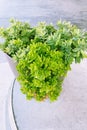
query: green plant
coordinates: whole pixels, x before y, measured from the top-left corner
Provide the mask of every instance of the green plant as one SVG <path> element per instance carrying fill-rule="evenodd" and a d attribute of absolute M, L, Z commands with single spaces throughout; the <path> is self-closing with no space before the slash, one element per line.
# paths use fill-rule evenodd
<path fill-rule="evenodd" d="M 62 84 L 62 77 L 64 77 L 66 75 L 67 69 L 66 65 L 63 62 L 63 56 L 62 52 L 49 49 L 51 47 L 46 44 L 41 43 L 35 44 L 37 43 L 32 43 L 30 46 L 30 50 L 19 62 L 17 66 L 17 69 L 19 73 L 19 75 L 18 79 L 22 86 L 22 88 L 21 89 L 24 94 L 26 94 L 27 98 L 30 99 L 34 97 L 38 100 L 42 100 L 48 97 L 49 99 L 53 101 L 53 100 L 57 99 L 58 95 L 60 95 L 60 92 L 62 88 L 61 86 Z"/>
<path fill-rule="evenodd" d="M 10 22 L 10 27 L 6 28 L 2 28 L 1 26 L 0 31 L 0 36 L 5 39 L 4 44 L 1 45 L 2 50 L 10 56 L 14 58 L 14 57 L 16 58 L 17 53 L 19 50 L 23 50 L 25 48 L 31 43 L 31 39 L 33 39 L 35 35 L 35 29 L 31 27 L 30 26 L 29 24 L 25 22 L 26 23 L 21 22 L 17 20 L 11 19 Z"/>
<path fill-rule="evenodd" d="M 5 38 L 5 42 L 2 46 L 3 50 L 17 61 L 17 69 L 19 74 L 18 79 L 22 87 L 21 86 L 21 91 L 26 95 L 27 99 L 31 99 L 34 98 L 39 101 L 41 101 L 47 98 L 48 98 L 52 101 L 56 100 L 58 96 L 59 96 L 62 89 L 62 85 L 65 77 L 66 76 L 68 71 L 71 70 L 70 64 L 71 66 L 72 62 L 80 63 L 82 59 L 86 57 L 87 59 L 87 52 L 86 54 L 87 48 L 87 32 L 80 30 L 77 26 L 73 25 L 69 22 L 63 22 L 59 21 L 56 28 L 52 25 L 48 25 L 45 23 L 40 23 L 36 26 L 31 28 L 29 24 L 28 23 L 24 23 L 17 21 L 13 20 L 11 21 L 11 25 L 9 28 L 5 29 L 1 28 L 0 35 Z"/>
<path fill-rule="evenodd" d="M 56 33 L 52 34 L 54 35 L 49 36 L 46 42 L 50 47 L 51 45 L 51 49 L 62 51 L 64 55 L 63 56 L 64 61 L 66 64 L 67 65 L 72 63 L 74 59 L 76 63 L 80 63 L 81 59 L 83 59 L 85 54 L 87 53 L 85 53 L 87 50 L 87 40 L 86 40 L 87 38 L 86 33 L 78 28 L 77 26 L 73 25 L 69 22 L 63 22 L 59 21 L 57 25 L 58 25 L 58 29 L 57 29 Z"/>
<path fill-rule="evenodd" d="M 32 44 L 33 39 L 36 42 L 42 42 L 44 43 L 47 39 L 49 35 L 53 34 L 56 30 L 53 25 L 46 25 L 46 23 L 39 23 L 37 27 L 31 27 L 28 23 L 24 22 L 21 22 L 17 20 L 13 19 L 11 19 L 10 22 L 10 26 L 7 28 L 5 28 L 1 27 L 0 30 L 0 36 L 5 39 L 4 43 L 2 44 L 0 44 L 0 48 L 6 53 L 13 58 L 18 61 L 20 59 L 19 52 L 20 54 L 25 51 L 25 48 L 31 44 Z"/>

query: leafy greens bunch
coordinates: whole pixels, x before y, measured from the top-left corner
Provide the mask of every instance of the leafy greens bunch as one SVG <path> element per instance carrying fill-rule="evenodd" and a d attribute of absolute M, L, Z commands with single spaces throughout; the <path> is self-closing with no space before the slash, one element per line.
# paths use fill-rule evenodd
<path fill-rule="evenodd" d="M 9 28 L 0 28 L 0 34 L 5 40 L 2 46 L 3 51 L 5 52 L 10 56 L 17 61 L 17 70 L 19 74 L 17 78 L 21 85 L 21 91 L 26 95 L 27 99 L 31 99 L 34 98 L 39 101 L 41 101 L 47 98 L 48 98 L 52 101 L 57 100 L 58 95 L 59 96 L 62 89 L 62 85 L 65 77 L 67 73 L 71 68 L 70 66 L 73 62 L 80 63 L 83 58 L 87 57 L 87 52 L 86 54 L 87 48 L 87 33 L 84 31 L 79 29 L 77 26 L 73 25 L 69 22 L 63 22 L 59 21 L 57 24 L 57 28 L 50 24 L 48 25 L 45 23 L 39 23 L 37 26 L 33 27 L 29 27 L 31 26 L 27 23 L 23 23 L 16 20 L 11 20 L 11 24 Z"/>

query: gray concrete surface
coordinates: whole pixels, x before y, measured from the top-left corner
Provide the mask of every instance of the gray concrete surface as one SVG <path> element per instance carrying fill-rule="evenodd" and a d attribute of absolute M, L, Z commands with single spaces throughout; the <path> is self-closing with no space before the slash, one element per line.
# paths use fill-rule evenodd
<path fill-rule="evenodd" d="M 65 80 L 64 79 L 63 90 L 58 100 L 53 103 L 50 103 L 48 99 L 44 102 L 39 103 L 34 100 L 28 101 L 25 99 L 25 95 L 21 94 L 20 90 L 20 86 L 16 81 L 15 84 L 13 94 L 13 98 L 14 112 L 19 130 L 87 130 L 87 59 L 81 62 L 81 64 L 74 64 L 72 65 L 72 69 L 68 74 Z"/>
<path fill-rule="evenodd" d="M 13 94 L 12 93 L 13 89 L 13 85 L 15 81 L 15 79 L 13 79 L 11 85 L 11 87 L 9 89 L 6 102 L 5 109 L 5 116 L 6 124 L 5 122 L 6 130 L 18 130 L 16 123 L 15 116 L 14 118 L 13 106 L 13 102 L 12 104 L 13 98 Z"/>
<path fill-rule="evenodd" d="M 46 21 L 47 23 L 51 23 L 49 22 L 56 24 L 57 20 L 61 19 L 71 21 L 73 23 L 77 24 L 79 27 L 84 28 L 86 27 L 87 29 L 87 0 L 43 0 L 45 1 L 41 0 L 0 0 L 0 26 L 8 26 L 9 22 L 9 18 L 13 17 L 23 21 L 27 21 L 31 23 L 33 25 L 37 24 L 38 21 Z"/>
<path fill-rule="evenodd" d="M 5 111 L 6 107 L 5 109 L 6 105 L 6 101 L 9 88 L 11 85 L 11 83 L 14 78 L 14 76 L 12 72 L 6 59 L 3 53 L 0 51 L 0 130 L 6 130 L 6 112 Z"/>

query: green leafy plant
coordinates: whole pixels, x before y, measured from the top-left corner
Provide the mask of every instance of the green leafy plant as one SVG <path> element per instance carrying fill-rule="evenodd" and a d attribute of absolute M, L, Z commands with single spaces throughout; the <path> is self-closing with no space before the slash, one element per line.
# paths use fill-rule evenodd
<path fill-rule="evenodd" d="M 31 27 L 30 26 L 29 24 L 25 22 L 26 23 L 21 22 L 17 20 L 11 19 L 10 22 L 10 27 L 6 28 L 2 28 L 1 26 L 0 31 L 0 36 L 5 39 L 5 41 L 3 45 L 2 43 L 2 48 L 4 52 L 8 54 L 10 56 L 14 58 L 18 54 L 16 53 L 20 50 L 23 50 L 25 48 L 31 43 L 31 39 L 33 39 L 35 35 L 35 29 Z"/>
<path fill-rule="evenodd" d="M 51 45 L 51 49 L 53 49 L 58 50 L 63 52 L 64 56 L 64 61 L 67 65 L 72 63 L 73 61 L 74 59 L 76 63 L 80 63 L 81 59 L 83 59 L 85 54 L 86 54 L 85 51 L 87 51 L 87 41 L 86 37 L 87 37 L 86 35 L 85 37 L 86 33 L 78 28 L 76 27 L 78 26 L 73 25 L 69 22 L 63 22 L 59 21 L 57 25 L 58 25 L 58 29 L 57 29 L 56 33 L 52 34 L 54 35 L 49 36 L 46 42 L 50 47 Z"/>
<path fill-rule="evenodd" d="M 25 48 L 31 44 L 32 44 L 33 39 L 36 42 L 42 42 L 44 43 L 48 37 L 50 35 L 56 31 L 56 30 L 53 25 L 46 25 L 46 23 L 39 23 L 37 27 L 31 27 L 28 23 L 24 22 L 21 22 L 17 20 L 13 19 L 11 19 L 10 22 L 10 26 L 7 28 L 5 28 L 1 27 L 0 30 L 0 36 L 5 39 L 4 44 L 0 44 L 0 48 L 6 53 L 13 58 L 18 61 L 20 59 L 19 52 L 21 55 L 21 50 L 23 53 L 23 48 L 25 52 Z"/>
<path fill-rule="evenodd" d="M 37 43 L 32 43 L 30 46 L 30 50 L 19 62 L 17 66 L 17 69 L 19 73 L 18 81 L 22 84 L 22 88 L 21 89 L 24 94 L 26 94 L 27 98 L 30 99 L 34 97 L 38 100 L 42 100 L 46 98 L 50 98 L 50 100 L 54 100 L 57 99 L 58 95 L 60 95 L 61 88 L 62 82 L 63 79 L 61 78 L 63 77 L 67 74 L 66 73 L 67 68 L 63 62 L 63 56 L 62 52 L 49 49 L 51 47 L 46 44 L 41 43 L 35 44 Z"/>
<path fill-rule="evenodd" d="M 29 27 L 31 26 L 27 23 L 23 23 L 16 20 L 12 20 L 11 22 L 11 26 L 10 27 L 6 29 L 2 28 L 0 30 L 0 35 L 5 38 L 5 42 L 1 45 L 4 52 L 5 52 L 17 61 L 17 70 L 19 74 L 17 78 L 21 85 L 21 91 L 26 95 L 27 99 L 30 99 L 34 98 L 39 101 L 41 101 L 47 98 L 48 98 L 52 101 L 57 100 L 57 99 L 61 92 L 64 79 L 67 74 L 67 72 L 71 69 L 70 64 L 71 66 L 72 62 L 80 63 L 82 58 L 87 58 L 87 32 L 80 30 L 77 26 L 73 25 L 69 22 L 61 22 L 60 20 L 55 28 L 52 24 L 48 25 L 47 24 L 42 22 L 38 24 L 38 25 L 34 27 Z"/>

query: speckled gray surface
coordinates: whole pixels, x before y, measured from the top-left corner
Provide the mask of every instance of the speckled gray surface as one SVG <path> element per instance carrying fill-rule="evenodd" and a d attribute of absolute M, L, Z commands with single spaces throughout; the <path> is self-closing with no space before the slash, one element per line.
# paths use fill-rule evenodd
<path fill-rule="evenodd" d="M 12 80 L 14 79 L 14 75 L 13 75 L 9 66 L 8 63 L 2 60 L 2 62 L 0 62 L 0 130 L 7 130 L 5 129 L 9 127 L 6 125 L 6 115 L 7 117 L 6 108 L 7 110 L 6 106 L 6 102 L 8 91 L 11 85 Z M 5 58 L 5 57 L 0 54 L 0 56 Z M 8 130 L 10 130 L 9 128 Z"/>
<path fill-rule="evenodd" d="M 71 22 L 76 24 L 80 27 L 83 28 L 87 27 L 87 0 L 43 0 L 45 1 L 41 0 L 0 0 L 0 26 L 5 26 L 5 27 L 9 25 L 9 18 L 13 17 L 23 21 L 27 21 L 31 23 L 33 25 L 37 24 L 38 21 L 46 21 L 48 23 L 52 22 L 52 23 L 56 24 L 57 20 L 61 19 L 71 21 Z"/>

